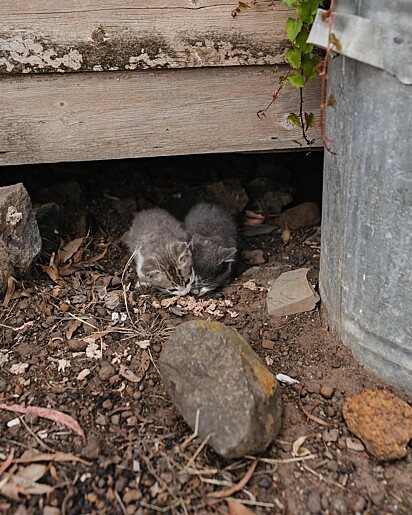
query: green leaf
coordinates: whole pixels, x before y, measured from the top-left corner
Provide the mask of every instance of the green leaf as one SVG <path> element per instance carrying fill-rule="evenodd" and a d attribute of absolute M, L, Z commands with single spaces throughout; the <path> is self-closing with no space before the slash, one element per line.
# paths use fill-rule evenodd
<path fill-rule="evenodd" d="M 333 107 L 335 103 L 335 101 L 333 93 L 331 93 L 328 98 L 327 103 L 327 107 Z"/>
<path fill-rule="evenodd" d="M 306 80 L 307 80 L 311 79 L 317 76 L 318 72 L 317 68 L 316 68 L 320 61 L 320 57 L 316 55 L 312 56 L 306 54 L 302 56 L 301 63 L 303 74 Z"/>
<path fill-rule="evenodd" d="M 301 127 L 301 121 L 299 117 L 294 113 L 290 113 L 287 119 L 292 126 L 296 126 Z"/>
<path fill-rule="evenodd" d="M 286 4 L 289 8 L 292 8 L 295 4 L 297 0 L 282 0 L 282 3 Z"/>
<path fill-rule="evenodd" d="M 295 41 L 297 46 L 300 47 L 306 43 L 308 36 L 308 30 L 306 26 L 303 26 L 302 28 L 296 37 L 296 41 Z"/>
<path fill-rule="evenodd" d="M 292 86 L 300 88 L 303 87 L 305 83 L 301 73 L 297 70 L 296 70 L 288 77 L 288 81 Z"/>
<path fill-rule="evenodd" d="M 312 24 L 317 11 L 318 5 L 317 0 L 312 1 L 310 0 L 303 0 L 296 6 L 296 10 L 300 19 L 305 23 Z"/>
<path fill-rule="evenodd" d="M 287 52 L 286 56 L 288 61 L 292 67 L 292 68 L 296 69 L 300 69 L 301 65 L 301 52 L 300 50 L 296 48 L 297 49 L 289 49 Z"/>
<path fill-rule="evenodd" d="M 308 114 L 306 111 L 304 114 L 306 129 L 306 130 L 314 126 L 314 113 L 312 112 Z"/>
<path fill-rule="evenodd" d="M 286 23 L 286 31 L 288 39 L 293 43 L 295 42 L 296 37 L 300 31 L 302 27 L 303 22 L 299 19 L 296 20 L 292 18 L 289 18 Z"/>

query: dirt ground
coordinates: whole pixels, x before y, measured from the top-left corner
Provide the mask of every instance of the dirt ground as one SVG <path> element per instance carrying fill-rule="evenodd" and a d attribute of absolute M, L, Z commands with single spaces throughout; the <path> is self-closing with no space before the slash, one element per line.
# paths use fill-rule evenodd
<path fill-rule="evenodd" d="M 168 305 L 167 299 L 153 292 L 134 290 L 135 272 L 119 239 L 128 228 L 134 210 L 157 205 L 184 211 L 186 199 L 193 200 L 203 184 L 236 177 L 244 184 L 256 177 L 272 178 L 276 187 L 292 194 L 294 205 L 306 200 L 320 202 L 322 155 L 217 156 L 10 168 L 2 170 L 3 185 L 23 180 L 35 204 L 54 202 L 60 206 L 62 246 L 53 260 L 44 254 L 27 280 L 17 282 L 7 305 L 0 307 L 0 403 L 45 407 L 71 415 L 84 431 L 85 439 L 73 427 L 32 414 L 20 414 L 0 409 L 0 468 L 13 452 L 14 461 L 0 477 L 0 513 L 45 515 L 190 513 L 273 514 L 403 514 L 412 513 L 412 448 L 402 461 L 380 462 L 368 453 L 345 425 L 341 411 L 343 400 L 365 388 L 386 389 L 407 400 L 407 396 L 382 383 L 354 360 L 349 350 L 337 342 L 322 324 L 319 310 L 280 319 L 269 318 L 264 308 L 268 285 L 280 272 L 304 266 L 310 268 L 309 279 L 317 287 L 320 248 L 315 227 L 291 231 L 292 238 L 286 246 L 278 229 L 268 234 L 241 237 L 241 250 L 262 250 L 264 262 L 254 266 L 241 257 L 234 280 L 226 288 L 201 299 L 189 298 Z M 260 458 L 248 482 L 244 484 L 254 459 L 224 460 L 195 437 L 174 408 L 162 386 L 157 365 L 163 343 L 176 325 L 198 317 L 223 322 L 239 330 L 273 373 L 284 373 L 300 382 L 294 385 L 282 384 L 283 417 L 281 434 Z M 293 442 L 304 435 L 303 451 L 293 454 Z M 222 491 L 221 497 L 210 498 L 211 492 Z M 36 463 L 32 451 L 44 455 Z M 3 491 L 6 477 L 13 486 Z"/>

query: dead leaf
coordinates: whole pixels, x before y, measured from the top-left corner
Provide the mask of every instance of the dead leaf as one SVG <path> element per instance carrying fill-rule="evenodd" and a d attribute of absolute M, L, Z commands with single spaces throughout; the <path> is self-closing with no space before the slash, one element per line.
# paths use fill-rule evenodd
<path fill-rule="evenodd" d="M 34 481 L 37 481 L 43 477 L 47 470 L 47 466 L 39 463 L 33 463 L 25 467 L 21 468 L 16 474 L 20 477 Z"/>
<path fill-rule="evenodd" d="M 19 413 L 24 414 L 30 413 L 66 426 L 73 430 L 77 434 L 84 438 L 85 438 L 84 432 L 78 423 L 74 418 L 67 414 L 57 410 L 48 408 L 34 406 L 30 406 L 24 407 L 16 404 L 12 405 L 0 404 L 0 409 L 2 409 Z"/>
<path fill-rule="evenodd" d="M 84 338 L 84 341 L 88 342 L 88 345 L 86 349 L 86 356 L 89 358 L 97 359 L 101 359 L 102 357 L 102 348 L 98 345 L 94 339 L 92 339 L 89 342 L 89 338 Z"/>
<path fill-rule="evenodd" d="M 294 441 L 292 447 L 292 455 L 295 457 L 301 457 L 310 455 L 311 453 L 307 448 L 303 447 L 302 446 L 308 437 L 309 436 L 301 436 Z"/>
<path fill-rule="evenodd" d="M 18 364 L 13 364 L 10 368 L 10 373 L 17 375 L 20 375 L 24 373 L 29 366 L 29 363 L 16 363 Z"/>
<path fill-rule="evenodd" d="M 232 501 L 226 500 L 229 510 L 229 515 L 254 515 L 255 513 L 244 505 L 240 503 L 235 501 Z"/>
<path fill-rule="evenodd" d="M 84 369 L 77 375 L 76 379 L 80 381 L 84 379 L 91 373 L 90 369 L 86 368 L 87 369 Z"/>
<path fill-rule="evenodd" d="M 58 251 L 58 255 L 60 262 L 65 263 L 77 252 L 85 240 L 85 238 L 78 238 L 71 241 L 65 245 Z"/>
<path fill-rule="evenodd" d="M 11 275 L 8 279 L 7 284 L 7 289 L 6 294 L 3 301 L 3 307 L 7 307 L 13 296 L 14 295 L 17 281 Z"/>
<path fill-rule="evenodd" d="M 81 326 L 83 322 L 82 321 L 78 319 L 74 319 L 69 325 L 67 330 L 66 332 L 66 336 L 67 340 L 71 340 L 76 330 Z"/>
<path fill-rule="evenodd" d="M 109 248 L 109 244 L 105 245 L 104 244 L 104 249 L 100 254 L 93 256 L 86 260 L 79 263 L 79 264 L 83 266 L 87 266 L 95 263 L 104 257 L 107 252 L 108 248 Z"/>
<path fill-rule="evenodd" d="M 290 230 L 286 222 L 285 225 L 282 231 L 281 237 L 284 244 L 286 245 L 290 242 L 291 236 Z"/>
<path fill-rule="evenodd" d="M 150 357 L 147 351 L 143 349 L 141 356 L 141 362 L 140 360 L 139 368 L 136 374 L 136 375 L 139 380 L 138 382 L 140 382 L 144 377 L 146 372 L 149 368 L 150 364 Z"/>
<path fill-rule="evenodd" d="M 60 277 L 58 269 L 54 264 L 53 266 L 47 265 L 39 265 L 47 274 L 54 283 L 60 284 L 62 283 L 62 279 Z"/>

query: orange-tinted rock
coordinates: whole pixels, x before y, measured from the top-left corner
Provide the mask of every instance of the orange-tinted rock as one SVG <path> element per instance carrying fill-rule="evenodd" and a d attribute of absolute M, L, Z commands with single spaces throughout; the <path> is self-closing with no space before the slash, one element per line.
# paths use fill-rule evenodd
<path fill-rule="evenodd" d="M 360 438 L 369 452 L 379 459 L 384 460 L 390 460 L 402 458 L 407 454 L 406 446 L 412 438 L 412 407 L 396 396 L 386 391 L 372 390 L 368 389 L 346 400 L 343 406 L 343 415 L 350 431 Z"/>
<path fill-rule="evenodd" d="M 159 363 L 162 380 L 172 400 L 187 423 L 194 429 L 196 422 L 196 415 L 199 410 L 199 437 L 202 441 L 210 435 L 209 443 L 220 455 L 231 458 L 263 452 L 279 433 L 281 422 L 281 401 L 279 384 L 250 346 L 237 331 L 220 323 L 198 320 L 184 323 L 179 325 L 163 346 Z"/>

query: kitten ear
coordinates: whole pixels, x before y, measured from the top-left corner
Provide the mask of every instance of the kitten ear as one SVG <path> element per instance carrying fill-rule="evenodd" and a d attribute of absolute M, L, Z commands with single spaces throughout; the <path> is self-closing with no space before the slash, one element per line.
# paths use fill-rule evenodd
<path fill-rule="evenodd" d="M 193 234 L 190 244 L 190 245 L 192 249 L 194 245 L 203 245 L 205 244 L 207 240 L 199 234 L 195 233 L 196 234 Z"/>
<path fill-rule="evenodd" d="M 219 249 L 219 253 L 220 263 L 227 262 L 234 262 L 237 251 L 236 247 L 226 248 L 221 247 L 223 248 Z"/>

